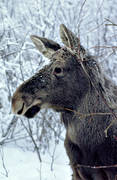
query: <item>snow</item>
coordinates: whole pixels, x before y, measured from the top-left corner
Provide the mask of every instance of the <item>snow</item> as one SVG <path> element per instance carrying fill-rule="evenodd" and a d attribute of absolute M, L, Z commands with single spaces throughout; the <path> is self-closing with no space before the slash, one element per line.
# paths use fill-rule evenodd
<path fill-rule="evenodd" d="M 56 155 L 55 162 L 54 161 L 52 168 L 51 166 L 52 160 L 49 154 L 46 154 L 41 156 L 42 160 L 42 163 L 40 163 L 37 157 L 36 153 L 31 152 L 27 151 L 24 151 L 18 148 L 12 147 L 4 147 L 3 146 L 1 155 L 5 154 L 4 155 L 4 164 L 6 169 L 8 173 L 8 176 L 6 176 L 6 172 L 4 168 L 3 169 L 2 157 L 0 157 L 0 180 L 45 180 L 55 180 L 66 179 L 71 180 L 71 175 L 72 173 L 69 166 L 68 160 L 67 158 L 63 147 L 59 147 Z"/>

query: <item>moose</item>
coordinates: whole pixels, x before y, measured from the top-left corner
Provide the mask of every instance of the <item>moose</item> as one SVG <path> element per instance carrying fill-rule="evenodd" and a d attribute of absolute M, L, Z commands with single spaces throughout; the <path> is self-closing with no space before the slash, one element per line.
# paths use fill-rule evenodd
<path fill-rule="evenodd" d="M 39 37 L 35 35 L 31 35 L 31 39 L 39 51 L 46 57 L 50 59 L 50 63 L 43 68 L 32 77 L 20 85 L 17 89 L 12 98 L 12 107 L 14 114 L 23 115 L 28 118 L 32 118 L 43 108 L 51 108 L 58 112 L 60 112 L 62 121 L 66 130 L 66 135 L 64 143 L 66 151 L 70 161 L 70 165 L 73 171 L 72 180 L 117 180 L 117 119 L 116 115 L 117 111 L 117 88 L 114 83 L 107 79 L 103 73 L 101 68 L 96 59 L 81 45 L 80 40 L 76 35 L 69 30 L 63 23 L 60 27 L 60 36 L 64 46 L 62 47 L 57 43 L 52 40 L 47 39 L 43 37 Z"/>

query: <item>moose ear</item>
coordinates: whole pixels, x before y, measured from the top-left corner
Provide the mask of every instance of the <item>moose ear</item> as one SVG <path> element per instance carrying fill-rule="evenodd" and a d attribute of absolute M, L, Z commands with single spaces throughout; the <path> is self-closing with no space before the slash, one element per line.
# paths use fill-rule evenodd
<path fill-rule="evenodd" d="M 67 28 L 64 24 L 61 24 L 60 27 L 60 36 L 62 40 L 63 44 L 64 44 L 68 47 L 72 48 L 73 50 L 76 46 L 77 49 L 79 43 L 79 39 L 68 29 Z"/>
<path fill-rule="evenodd" d="M 81 56 L 82 53 L 83 55 L 83 56 L 87 53 L 84 48 L 80 43 L 80 39 L 73 33 L 68 29 L 67 28 L 64 24 L 61 24 L 60 27 L 60 36 L 62 40 L 63 44 L 65 44 L 65 45 L 73 50 L 75 50 L 79 52 Z"/>
<path fill-rule="evenodd" d="M 40 37 L 33 35 L 31 35 L 31 39 L 37 48 L 45 57 L 50 58 L 52 55 L 53 54 L 59 49 L 61 48 L 60 45 L 53 41 L 45 38 Z"/>

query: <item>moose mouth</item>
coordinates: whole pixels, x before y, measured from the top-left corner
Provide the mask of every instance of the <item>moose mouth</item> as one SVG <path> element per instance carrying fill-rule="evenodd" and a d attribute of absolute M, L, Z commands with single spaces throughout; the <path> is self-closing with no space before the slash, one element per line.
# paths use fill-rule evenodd
<path fill-rule="evenodd" d="M 41 108 L 39 104 L 38 106 L 38 104 L 31 107 L 26 110 L 25 111 L 24 113 L 25 105 L 23 102 L 22 108 L 16 113 L 20 115 L 21 115 L 21 114 L 28 118 L 32 118 L 39 112 Z"/>

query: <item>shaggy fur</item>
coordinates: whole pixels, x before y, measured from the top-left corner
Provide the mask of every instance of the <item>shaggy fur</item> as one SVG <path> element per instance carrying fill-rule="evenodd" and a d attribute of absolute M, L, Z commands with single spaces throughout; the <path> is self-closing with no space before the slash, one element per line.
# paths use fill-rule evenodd
<path fill-rule="evenodd" d="M 113 83 L 106 79 L 102 73 L 100 68 L 96 61 L 90 55 L 81 45 L 79 39 L 69 30 L 63 25 L 60 26 L 60 35 L 65 47 L 61 48 L 56 42 L 43 38 L 35 36 L 31 36 L 32 40 L 41 53 L 51 60 L 50 64 L 46 66 L 35 75 L 20 86 L 13 95 L 12 104 L 13 110 L 15 113 L 24 115 L 29 118 L 32 118 L 41 108 L 45 107 L 52 108 L 61 113 L 62 122 L 64 123 L 66 130 L 65 146 L 67 154 L 70 160 L 70 164 L 73 171 L 73 180 L 116 180 L 117 168 L 115 167 L 107 167 L 117 164 L 117 134 L 116 103 L 116 93 L 117 95 L 116 87 Z M 115 119 L 113 123 L 111 122 Z"/>

